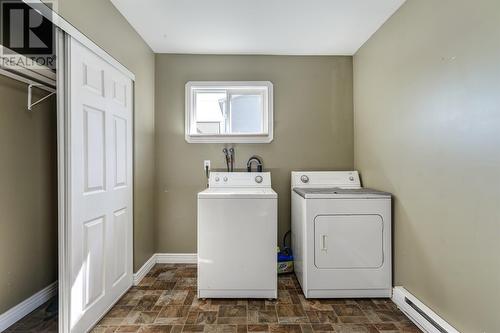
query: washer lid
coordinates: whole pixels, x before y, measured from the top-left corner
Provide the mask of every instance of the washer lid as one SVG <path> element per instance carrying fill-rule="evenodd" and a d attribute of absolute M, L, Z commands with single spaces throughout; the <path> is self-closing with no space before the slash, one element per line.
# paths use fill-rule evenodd
<path fill-rule="evenodd" d="M 217 199 L 221 198 L 230 199 L 247 199 L 245 198 L 254 199 L 275 199 L 278 197 L 276 192 L 271 188 L 208 188 L 203 191 L 198 193 L 198 199 Z"/>
<path fill-rule="evenodd" d="M 350 198 L 357 199 L 390 198 L 391 194 L 387 192 L 379 191 L 367 188 L 355 189 L 344 189 L 336 187 L 331 188 L 294 188 L 293 190 L 302 197 L 308 199 L 346 199 Z"/>

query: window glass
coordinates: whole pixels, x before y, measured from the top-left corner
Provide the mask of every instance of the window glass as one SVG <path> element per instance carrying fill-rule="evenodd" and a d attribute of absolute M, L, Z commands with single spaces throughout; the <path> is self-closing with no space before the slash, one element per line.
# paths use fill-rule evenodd
<path fill-rule="evenodd" d="M 201 134 L 219 134 L 225 132 L 225 121 L 226 117 L 225 113 L 226 97 L 226 92 L 203 92 L 201 91 L 196 93 L 195 98 L 196 133 Z"/>
<path fill-rule="evenodd" d="M 237 94 L 231 95 L 230 104 L 230 115 L 231 133 L 261 133 L 263 130 L 263 110 L 262 95 L 248 95 Z"/>
<path fill-rule="evenodd" d="M 268 82 L 250 82 L 231 81 L 227 82 L 187 82 L 186 87 L 186 140 L 190 142 L 255 143 L 272 141 L 273 135 L 273 125 L 272 84 Z"/>

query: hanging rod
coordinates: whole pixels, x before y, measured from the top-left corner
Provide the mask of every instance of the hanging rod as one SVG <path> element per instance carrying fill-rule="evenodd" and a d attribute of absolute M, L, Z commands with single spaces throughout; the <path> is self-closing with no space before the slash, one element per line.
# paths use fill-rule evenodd
<path fill-rule="evenodd" d="M 26 77 L 4 69 L 0 67 L 0 74 L 18 81 L 28 84 L 28 93 L 27 110 L 32 111 L 32 107 L 40 103 L 56 93 L 55 87 L 44 84 L 30 79 Z M 43 97 L 37 101 L 33 102 L 32 91 L 34 87 L 47 91 L 49 94 Z"/>
<path fill-rule="evenodd" d="M 2 75 L 27 84 L 39 85 L 38 88 L 45 90 L 49 92 L 54 92 L 56 91 L 55 86 L 43 84 L 37 81 L 28 78 L 10 71 L 0 68 L 0 75 Z"/>
<path fill-rule="evenodd" d="M 28 66 L 20 65 L 18 64 L 28 64 L 32 62 L 28 58 L 21 54 L 17 54 L 16 59 L 23 60 L 17 62 L 4 55 L 6 54 L 12 54 L 16 53 L 0 44 L 0 61 L 0 74 L 18 81 L 28 84 L 28 95 L 27 108 L 30 112 L 34 106 L 40 103 L 56 93 L 56 75 L 54 71 L 45 66 L 41 66 L 34 68 L 28 68 Z M 32 91 L 34 87 L 47 91 L 49 94 L 34 102 L 33 101 Z"/>

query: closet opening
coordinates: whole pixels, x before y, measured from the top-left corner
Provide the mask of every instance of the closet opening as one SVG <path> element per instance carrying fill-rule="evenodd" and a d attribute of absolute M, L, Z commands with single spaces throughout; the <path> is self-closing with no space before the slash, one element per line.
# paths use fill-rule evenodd
<path fill-rule="evenodd" d="M 6 1 L 0 2 L 12 4 L 12 16 L 4 9 L 0 15 L 3 30 L 0 36 L 0 209 L 3 214 L 0 227 L 0 331 L 88 332 L 133 284 L 133 103 L 135 75 L 40 0 Z M 12 26 L 19 30 L 4 32 Z"/>
<path fill-rule="evenodd" d="M 57 84 L 56 45 L 56 27 L 28 5 L 20 1 L 0 1 L 2 32 L 0 47 L 0 210 L 2 214 L 0 225 L 0 263 L 2 270 L 0 277 L 0 331 L 17 331 L 58 332 L 58 327 L 58 176 L 57 107 L 56 88 Z"/>

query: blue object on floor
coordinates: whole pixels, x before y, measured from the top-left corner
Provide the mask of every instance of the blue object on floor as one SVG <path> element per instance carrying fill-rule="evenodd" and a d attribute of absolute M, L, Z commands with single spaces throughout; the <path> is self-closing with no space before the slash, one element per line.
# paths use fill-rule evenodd
<path fill-rule="evenodd" d="M 287 248 L 285 248 L 285 249 L 279 252 L 278 252 L 277 256 L 278 274 L 290 273 L 293 272 L 293 255 L 291 249 Z"/>

